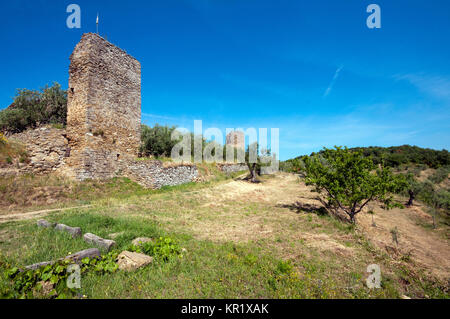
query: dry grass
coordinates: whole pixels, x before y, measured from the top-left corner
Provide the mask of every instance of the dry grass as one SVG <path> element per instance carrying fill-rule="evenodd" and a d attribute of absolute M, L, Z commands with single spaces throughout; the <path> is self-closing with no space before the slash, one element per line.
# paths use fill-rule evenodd
<path fill-rule="evenodd" d="M 206 239 L 218 242 L 234 242 L 239 243 L 263 241 L 281 258 L 291 258 L 295 256 L 318 254 L 331 261 L 336 256 L 350 258 L 346 261 L 337 261 L 343 266 L 356 260 L 369 260 L 373 257 L 365 250 L 354 239 L 361 234 L 381 253 L 391 254 L 393 258 L 400 256 L 408 256 L 428 273 L 444 280 L 450 278 L 450 252 L 448 241 L 437 233 L 417 225 L 417 219 L 429 223 L 431 218 L 418 207 L 386 211 L 375 205 L 371 207 L 375 212 L 375 221 L 378 227 L 371 227 L 372 221 L 370 214 L 360 213 L 357 230 L 353 232 L 351 227 L 329 216 L 321 216 L 319 210 L 321 205 L 309 188 L 294 175 L 281 173 L 273 177 L 265 177 L 262 183 L 254 184 L 238 179 L 198 191 L 156 195 L 146 200 L 141 197 L 129 200 L 127 205 L 113 209 L 114 213 L 120 215 L 125 211 L 129 214 L 155 220 L 171 231 L 178 232 L 188 232 L 199 239 Z M 392 239 L 391 230 L 395 227 L 399 228 L 400 240 L 399 246 L 392 250 Z"/>
<path fill-rule="evenodd" d="M 443 282 L 448 289 L 450 251 L 447 239 L 437 232 L 418 225 L 418 221 L 429 223 L 431 218 L 418 206 L 409 209 L 385 211 L 374 205 L 376 227 L 371 227 L 372 221 L 370 214 L 361 213 L 356 228 L 322 212 L 320 202 L 315 199 L 315 195 L 296 175 L 281 173 L 274 176 L 264 176 L 260 184 L 253 184 L 238 178 L 170 188 L 157 192 L 134 191 L 124 198 L 113 193 L 90 202 L 95 206 L 89 211 L 99 218 L 119 220 L 125 218 L 137 220 L 144 225 L 156 225 L 168 233 L 192 236 L 197 242 L 210 243 L 216 247 L 231 244 L 251 248 L 256 256 L 269 256 L 291 262 L 300 277 L 314 276 L 339 287 L 336 291 L 348 291 L 358 297 L 363 288 L 363 278 L 367 277 L 366 266 L 373 263 L 381 265 L 384 280 L 386 296 L 393 296 L 398 286 L 402 286 L 403 293 L 418 297 L 425 297 L 426 293 L 412 278 L 418 282 Z M 391 230 L 395 226 L 399 230 L 399 246 L 392 245 Z M 215 176 L 213 168 L 204 166 L 202 176 Z M 231 262 L 235 255 L 226 253 Z M 98 185 L 100 190 L 105 185 Z"/>

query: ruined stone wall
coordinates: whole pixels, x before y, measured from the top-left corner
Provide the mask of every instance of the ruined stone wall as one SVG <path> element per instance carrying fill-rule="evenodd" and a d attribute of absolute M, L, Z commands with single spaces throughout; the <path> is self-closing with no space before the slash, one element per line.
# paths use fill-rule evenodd
<path fill-rule="evenodd" d="M 18 162 L 16 166 L 15 173 L 23 173 L 46 174 L 57 170 L 63 166 L 68 155 L 68 142 L 66 138 L 66 131 L 62 129 L 58 129 L 50 127 L 43 127 L 35 129 L 30 129 L 20 133 L 11 135 L 9 139 L 20 143 L 24 145 L 27 153 L 27 160 L 23 162 Z"/>
<path fill-rule="evenodd" d="M 67 167 L 66 174 L 81 180 L 89 178 L 102 179 L 110 178 L 116 175 L 119 164 L 119 159 L 136 157 L 140 143 L 141 103 L 141 67 L 139 62 L 124 51 L 110 43 L 95 33 L 84 34 L 72 53 L 69 74 L 67 132 L 70 148 L 70 156 L 67 160 Z"/>
<path fill-rule="evenodd" d="M 142 185 L 151 188 L 160 188 L 163 186 L 172 186 L 197 181 L 199 174 L 197 167 L 194 165 L 185 164 L 177 165 L 164 165 L 161 161 L 147 160 L 143 161 L 122 162 L 124 163 L 121 169 L 121 175 L 128 177 L 133 180 Z"/>
<path fill-rule="evenodd" d="M 217 164 L 217 165 L 221 171 L 226 173 L 228 174 L 236 172 L 244 171 L 248 170 L 248 166 L 244 163 L 235 163 L 231 164 L 227 163 L 223 163 L 221 164 Z"/>

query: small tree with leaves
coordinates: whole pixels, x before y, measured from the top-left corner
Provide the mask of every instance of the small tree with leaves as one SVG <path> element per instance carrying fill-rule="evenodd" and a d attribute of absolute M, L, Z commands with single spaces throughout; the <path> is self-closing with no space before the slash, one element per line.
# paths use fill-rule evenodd
<path fill-rule="evenodd" d="M 425 184 L 418 181 L 417 181 L 412 173 L 408 173 L 406 176 L 407 187 L 406 188 L 409 197 L 407 202 L 406 205 L 408 207 L 412 206 L 414 201 L 417 197 L 417 196 L 423 192 L 426 186 Z"/>
<path fill-rule="evenodd" d="M 386 209 L 401 205 L 395 203 L 392 194 L 398 192 L 406 186 L 405 177 L 400 175 L 395 175 L 387 168 L 376 168 L 371 158 L 364 157 L 361 151 L 352 151 L 346 148 L 336 147 L 333 149 L 324 148 L 323 151 L 319 154 L 304 158 L 304 173 L 306 184 L 314 186 L 314 191 L 318 193 L 321 200 L 326 204 L 327 208 L 331 208 L 346 213 L 351 223 L 355 223 L 355 217 L 369 202 L 377 200 L 383 203 Z"/>

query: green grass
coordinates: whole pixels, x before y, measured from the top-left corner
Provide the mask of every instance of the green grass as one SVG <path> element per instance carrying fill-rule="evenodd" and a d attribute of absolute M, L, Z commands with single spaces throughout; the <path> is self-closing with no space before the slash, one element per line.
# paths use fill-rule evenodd
<path fill-rule="evenodd" d="M 123 232 L 116 240 L 120 250 L 128 246 L 133 238 L 142 236 L 155 237 L 163 235 L 172 237 L 187 251 L 181 259 L 177 258 L 166 262 L 158 262 L 132 273 L 121 272 L 101 276 L 94 274 L 88 274 L 82 278 L 82 288 L 80 293 L 92 298 L 308 298 L 351 297 L 330 278 L 326 279 L 328 265 L 316 259 L 301 262 L 305 274 L 300 274 L 293 263 L 275 258 L 256 245 L 240 245 L 229 243 L 219 244 L 208 241 L 195 240 L 192 236 L 180 234 L 166 234 L 153 222 L 143 222 L 134 218 L 115 218 L 99 215 L 93 212 L 72 212 L 52 216 L 50 220 L 81 227 L 84 232 L 93 232 L 106 238 L 110 233 Z M 1 225 L 0 230 L 5 230 L 14 225 L 15 233 L 12 240 L 1 242 L 2 251 L 8 252 L 3 259 L 18 267 L 37 262 L 56 259 L 90 246 L 79 239 L 72 239 L 69 235 L 52 230 L 39 228 L 32 222 L 23 222 L 17 224 Z M 366 289 L 360 284 L 357 291 Z"/>
<path fill-rule="evenodd" d="M 90 232 L 107 239 L 112 234 L 119 234 L 115 239 L 119 251 L 128 247 L 135 237 L 169 237 L 175 240 L 181 248 L 186 249 L 181 258 L 172 258 L 167 263 L 157 259 L 150 265 L 134 272 L 118 271 L 112 274 L 99 275 L 91 271 L 82 277 L 80 293 L 90 298 L 398 298 L 402 295 L 421 298 L 448 298 L 448 291 L 446 287 L 430 280 L 422 273 L 413 270 L 415 265 L 407 258 L 396 263 L 385 253 L 376 248 L 352 226 L 343 223 L 327 215 L 308 213 L 297 214 L 264 202 L 224 201 L 222 206 L 212 208 L 204 205 L 204 192 L 228 180 L 230 176 L 218 174 L 208 182 L 188 184 L 154 190 L 146 190 L 125 179 L 116 179 L 106 183 L 87 182 L 77 186 L 81 194 L 88 194 L 95 191 L 105 195 L 98 199 L 90 199 L 93 207 L 53 213 L 44 218 L 48 220 L 82 228 L 83 233 Z M 69 235 L 49 229 L 37 228 L 35 219 L 0 224 L 0 277 L 4 278 L 8 265 L 20 267 L 37 262 L 53 260 L 89 247 L 82 239 L 73 239 Z M 224 235 L 242 223 L 242 217 L 259 225 L 256 231 L 268 229 L 274 231 L 274 236 L 240 238 L 236 241 L 221 236 L 217 241 L 200 235 L 210 227 L 218 227 Z M 344 246 L 353 251 L 351 255 L 339 255 L 332 251 L 322 251 L 310 246 L 310 240 L 303 238 L 303 234 L 325 235 L 334 240 L 342 237 Z M 382 288 L 371 290 L 365 286 L 367 264 L 378 263 L 382 269 Z M 0 282 L 0 293 L 10 282 L 3 278 Z M 196 230 L 199 224 L 203 227 L 200 233 Z"/>

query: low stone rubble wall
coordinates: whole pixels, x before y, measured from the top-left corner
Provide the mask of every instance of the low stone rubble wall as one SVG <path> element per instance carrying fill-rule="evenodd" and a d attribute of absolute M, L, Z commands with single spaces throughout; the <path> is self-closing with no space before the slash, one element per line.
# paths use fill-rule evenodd
<path fill-rule="evenodd" d="M 43 127 L 35 129 L 30 129 L 20 133 L 14 134 L 8 137 L 8 139 L 16 141 L 24 145 L 27 152 L 29 161 L 17 164 L 18 166 L 18 173 L 23 173 L 46 174 L 56 170 L 63 165 L 66 157 L 69 156 L 69 152 L 68 142 L 65 136 L 66 131 L 63 129 L 58 129 L 50 127 Z"/>
<path fill-rule="evenodd" d="M 221 171 L 228 174 L 232 173 L 237 172 L 248 170 L 248 168 L 246 164 L 244 163 L 223 163 L 221 164 L 217 164 L 217 165 Z"/>
<path fill-rule="evenodd" d="M 137 160 L 132 157 L 119 157 L 114 153 L 110 153 L 111 159 L 107 161 L 99 159 L 99 163 L 92 163 L 92 169 L 99 171 L 105 171 L 104 179 L 123 176 L 129 178 L 145 187 L 154 188 L 160 188 L 164 186 L 173 186 L 191 182 L 195 182 L 199 180 L 199 170 L 195 164 L 179 164 L 168 162 L 164 163 L 157 160 Z M 19 168 L 13 168 L 15 173 L 23 173 L 46 174 L 55 171 L 60 174 L 70 177 L 76 176 L 80 179 L 92 178 L 89 174 L 81 178 L 81 174 L 76 175 L 72 174 L 66 162 L 70 160 L 71 151 L 66 136 L 66 130 L 53 128 L 48 126 L 35 129 L 31 129 L 24 132 L 12 135 L 9 138 L 21 143 L 25 145 L 30 161 L 18 164 Z M 228 174 L 248 170 L 246 163 L 221 163 L 217 165 L 220 170 Z M 106 167 L 104 163 L 109 163 Z"/>
<path fill-rule="evenodd" d="M 199 176 L 198 168 L 194 165 L 188 164 L 171 165 L 165 166 L 161 161 L 147 160 L 139 161 L 128 162 L 123 165 L 123 175 L 147 187 L 160 188 L 163 186 L 173 186 L 196 181 Z"/>

